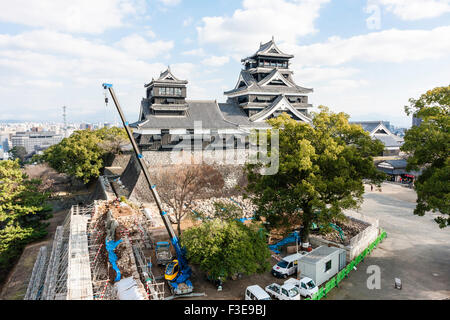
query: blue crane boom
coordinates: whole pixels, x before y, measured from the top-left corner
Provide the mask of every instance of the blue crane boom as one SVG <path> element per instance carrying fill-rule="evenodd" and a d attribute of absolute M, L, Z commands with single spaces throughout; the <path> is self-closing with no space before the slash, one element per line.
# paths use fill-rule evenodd
<path fill-rule="evenodd" d="M 170 240 L 175 250 L 180 270 L 176 278 L 168 283 L 175 289 L 177 290 L 178 284 L 185 283 L 189 289 L 188 292 L 192 292 L 193 286 L 189 279 L 192 273 L 191 269 L 187 263 L 184 252 L 180 246 L 178 237 L 177 237 L 168 217 L 166 212 L 163 210 L 161 201 L 155 186 L 151 184 L 149 173 L 142 154 L 132 134 L 129 124 L 126 120 L 111 84 L 104 83 L 102 86 L 106 90 L 108 90 L 113 100 L 129 139 L 131 143 L 137 159 L 156 203 L 164 224 L 169 234 Z M 105 102 L 107 103 L 107 98 L 105 98 Z"/>

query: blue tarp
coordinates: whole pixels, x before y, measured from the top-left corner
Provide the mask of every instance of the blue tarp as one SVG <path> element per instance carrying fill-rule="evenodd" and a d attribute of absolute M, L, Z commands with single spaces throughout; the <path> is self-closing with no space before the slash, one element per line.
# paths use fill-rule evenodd
<path fill-rule="evenodd" d="M 121 277 L 121 274 L 119 269 L 116 263 L 117 259 L 117 255 L 114 252 L 115 248 L 124 240 L 121 239 L 117 241 L 109 240 L 111 241 L 106 241 L 106 249 L 108 253 L 108 258 L 113 268 L 116 272 L 116 275 L 115 282 L 120 281 Z"/>
<path fill-rule="evenodd" d="M 299 232 L 295 231 L 294 231 L 287 237 L 283 239 L 277 243 L 272 245 L 269 245 L 269 249 L 274 252 L 278 254 L 281 252 L 278 249 L 278 247 L 294 242 L 300 242 L 300 236 Z"/>

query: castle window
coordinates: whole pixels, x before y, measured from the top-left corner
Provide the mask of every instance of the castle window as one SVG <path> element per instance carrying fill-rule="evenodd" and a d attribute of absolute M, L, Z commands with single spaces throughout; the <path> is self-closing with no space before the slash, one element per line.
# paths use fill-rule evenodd
<path fill-rule="evenodd" d="M 387 132 L 383 129 L 379 129 L 374 133 L 377 134 L 387 134 Z"/>
<path fill-rule="evenodd" d="M 181 88 L 159 88 L 159 91 L 160 95 L 169 95 L 173 96 L 174 95 L 181 96 Z"/>
<path fill-rule="evenodd" d="M 267 84 L 269 85 L 286 86 L 286 85 L 282 80 L 276 79 L 274 80 L 273 80 L 269 83 Z"/>

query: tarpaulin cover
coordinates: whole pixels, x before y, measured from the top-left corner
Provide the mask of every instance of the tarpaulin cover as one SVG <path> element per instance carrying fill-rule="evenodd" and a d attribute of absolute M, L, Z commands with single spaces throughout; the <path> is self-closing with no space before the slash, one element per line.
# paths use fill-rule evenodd
<path fill-rule="evenodd" d="M 144 298 L 140 292 L 139 291 L 137 283 L 133 278 L 134 277 L 130 277 L 123 279 L 118 282 L 114 285 L 117 291 L 117 293 L 119 300 L 144 300 Z"/>
<path fill-rule="evenodd" d="M 124 240 L 121 239 L 117 241 L 109 240 L 111 241 L 106 241 L 106 249 L 108 253 L 108 258 L 113 268 L 116 272 L 116 275 L 115 282 L 120 281 L 121 277 L 121 274 L 119 269 L 116 263 L 117 259 L 117 255 L 114 252 L 115 248 Z"/>

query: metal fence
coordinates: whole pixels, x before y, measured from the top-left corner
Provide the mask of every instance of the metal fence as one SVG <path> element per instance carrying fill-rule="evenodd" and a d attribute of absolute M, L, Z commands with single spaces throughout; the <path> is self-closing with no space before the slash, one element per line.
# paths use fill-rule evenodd
<path fill-rule="evenodd" d="M 387 234 L 384 230 L 381 230 L 381 233 L 374 242 L 373 242 L 359 255 L 353 260 L 343 269 L 334 277 L 329 280 L 324 286 L 320 287 L 317 293 L 310 298 L 304 300 L 320 300 L 325 297 L 326 297 L 329 292 L 335 287 L 339 287 L 339 283 L 348 277 L 349 273 L 359 264 L 364 261 L 365 257 L 370 254 L 383 239 L 386 238 Z"/>

